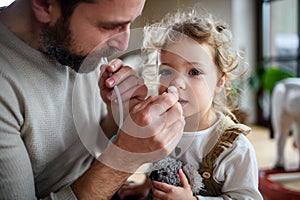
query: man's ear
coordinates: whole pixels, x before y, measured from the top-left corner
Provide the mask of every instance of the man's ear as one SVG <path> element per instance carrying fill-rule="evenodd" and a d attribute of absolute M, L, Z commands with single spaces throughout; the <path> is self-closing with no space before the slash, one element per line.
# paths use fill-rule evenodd
<path fill-rule="evenodd" d="M 52 18 L 54 8 L 53 10 L 53 8 L 56 3 L 56 0 L 32 0 L 32 6 L 33 12 L 37 20 L 42 23 L 50 23 Z"/>

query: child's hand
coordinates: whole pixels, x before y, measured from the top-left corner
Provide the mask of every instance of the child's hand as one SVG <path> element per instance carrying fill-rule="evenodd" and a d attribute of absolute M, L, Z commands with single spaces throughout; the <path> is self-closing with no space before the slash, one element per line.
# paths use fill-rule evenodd
<path fill-rule="evenodd" d="M 154 181 L 152 181 L 153 187 L 153 200 L 166 200 L 164 199 L 173 200 L 183 200 L 181 199 L 190 200 L 196 200 L 197 198 L 193 196 L 193 193 L 186 177 L 182 170 L 183 169 L 179 169 L 178 173 L 181 181 L 182 187 L 178 187 L 170 185 L 165 183 Z"/>

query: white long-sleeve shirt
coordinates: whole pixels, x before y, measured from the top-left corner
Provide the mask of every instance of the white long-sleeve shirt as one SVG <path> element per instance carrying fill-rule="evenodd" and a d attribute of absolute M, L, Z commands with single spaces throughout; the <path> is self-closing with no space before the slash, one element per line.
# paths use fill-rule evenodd
<path fill-rule="evenodd" d="M 232 147 L 224 151 L 215 162 L 213 173 L 214 179 L 224 183 L 222 189 L 222 195 L 217 197 L 197 196 L 200 199 L 207 199 L 212 200 L 223 199 L 230 200 L 228 199 L 247 200 L 245 199 L 258 200 L 263 199 L 258 189 L 258 168 L 255 151 L 252 145 L 244 134 L 240 134 L 235 142 L 234 142 Z M 219 134 L 215 134 L 214 129 L 224 117 L 222 113 L 217 123 L 205 130 L 194 132 L 184 132 L 181 140 L 174 151 L 172 152 L 170 156 L 192 165 L 197 169 L 199 169 L 199 165 L 211 149 L 215 143 L 211 142 L 216 140 Z"/>

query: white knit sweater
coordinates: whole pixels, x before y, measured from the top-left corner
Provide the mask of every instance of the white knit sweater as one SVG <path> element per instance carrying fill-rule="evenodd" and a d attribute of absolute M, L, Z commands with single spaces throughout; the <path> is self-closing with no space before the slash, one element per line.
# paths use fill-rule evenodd
<path fill-rule="evenodd" d="M 88 89 L 93 82 L 89 82 L 89 77 L 75 83 L 78 75 L 72 70 L 61 65 L 46 55 L 32 48 L 19 39 L 0 22 L 0 199 L 71 199 L 76 199 L 69 185 L 89 168 L 93 158 L 88 152 L 77 135 L 78 126 L 74 122 L 74 117 L 79 115 L 78 109 L 83 109 L 82 119 L 89 115 L 85 107 L 92 105 L 84 101 L 89 97 L 82 98 L 81 94 L 85 94 Z M 92 120 L 97 122 L 105 113 L 105 104 L 98 102 L 98 98 L 92 98 L 93 100 L 97 99 L 97 109 L 94 111 L 99 118 Z M 79 128 L 83 131 L 84 122 Z M 73 104 L 75 97 L 77 106 Z M 74 84 L 76 93 L 74 97 Z M 73 112 L 76 107 L 76 113 Z"/>

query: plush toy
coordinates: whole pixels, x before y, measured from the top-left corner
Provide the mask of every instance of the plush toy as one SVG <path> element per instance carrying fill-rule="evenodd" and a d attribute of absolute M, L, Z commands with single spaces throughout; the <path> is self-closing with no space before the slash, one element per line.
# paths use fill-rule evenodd
<path fill-rule="evenodd" d="M 194 194 L 199 194 L 199 191 L 203 189 L 204 187 L 202 180 L 202 178 L 198 171 L 191 165 L 189 164 L 185 164 L 181 161 L 171 158 L 167 157 L 153 164 L 153 170 L 150 174 L 149 179 L 154 180 L 161 182 L 167 183 L 171 185 L 177 186 L 181 186 L 180 179 L 178 174 L 178 170 L 181 168 L 189 181 L 189 183 Z"/>

